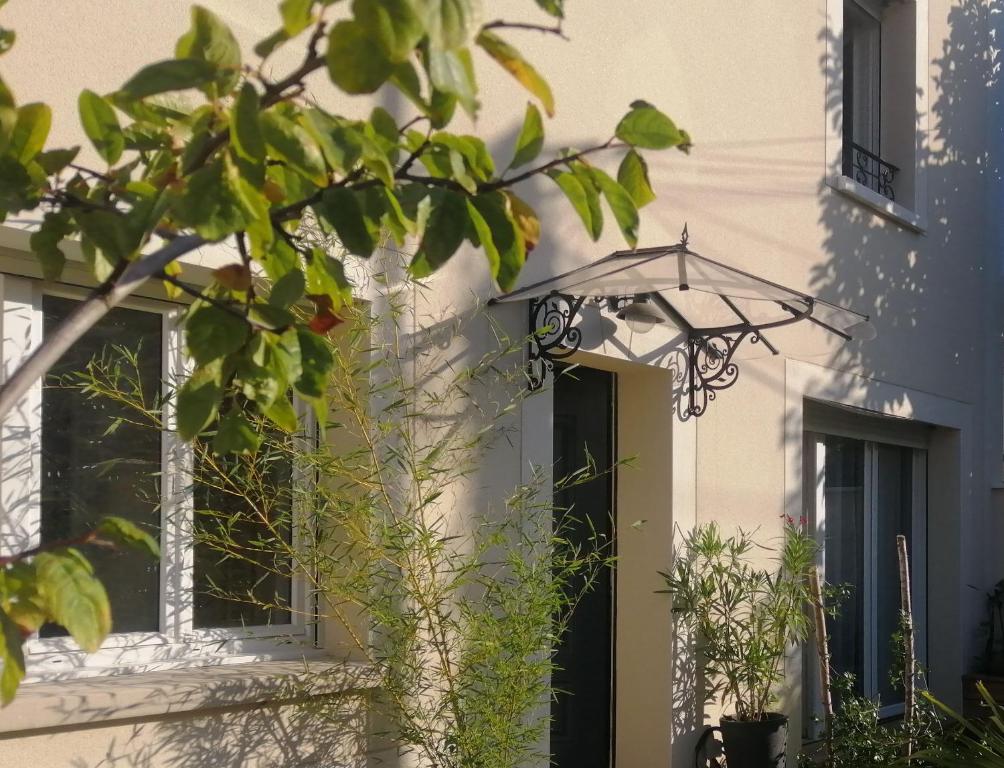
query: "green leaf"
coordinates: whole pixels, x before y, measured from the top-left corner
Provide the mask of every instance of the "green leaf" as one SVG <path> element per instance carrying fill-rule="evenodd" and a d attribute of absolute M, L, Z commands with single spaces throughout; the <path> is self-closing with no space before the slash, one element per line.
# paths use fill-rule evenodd
<path fill-rule="evenodd" d="M 213 444 L 213 452 L 220 455 L 233 454 L 247 455 L 256 452 L 261 443 L 262 437 L 254 428 L 248 419 L 240 411 L 233 410 L 221 418 Z"/>
<path fill-rule="evenodd" d="M 149 534 L 130 521 L 123 518 L 111 516 L 103 519 L 96 530 L 98 537 L 106 541 L 144 553 L 153 558 L 160 558 L 160 550 L 158 542 Z"/>
<path fill-rule="evenodd" d="M 211 99 L 221 95 L 218 90 L 228 94 L 237 84 L 240 76 L 242 60 L 239 44 L 228 26 L 217 15 L 198 5 L 191 7 L 191 29 L 178 40 L 175 51 L 177 59 L 198 59 L 212 64 L 216 71 L 215 84 L 208 85 L 203 89 Z"/>
<path fill-rule="evenodd" d="M 14 45 L 16 38 L 16 32 L 13 30 L 5 28 L 0 28 L 0 55 L 7 53 Z"/>
<path fill-rule="evenodd" d="M 315 296 L 326 296 L 331 299 L 332 309 L 336 310 L 351 301 L 351 284 L 346 277 L 342 262 L 316 248 L 306 270 L 307 294 Z"/>
<path fill-rule="evenodd" d="M 222 159 L 218 158 L 208 165 L 192 174 L 183 192 L 175 202 L 174 216 L 178 223 L 195 228 L 198 234 L 211 241 L 218 241 L 235 232 L 245 229 L 255 217 L 248 209 L 254 198 L 242 193 L 239 175 L 227 155 Z"/>
<path fill-rule="evenodd" d="M 264 138 L 275 154 L 297 172 L 318 185 L 325 185 L 327 180 L 324 158 L 318 144 L 304 127 L 280 115 L 274 111 L 268 111 L 261 116 L 261 125 Z"/>
<path fill-rule="evenodd" d="M 621 120 L 616 129 L 615 134 L 622 141 L 635 147 L 651 149 L 664 149 L 683 144 L 684 136 L 671 119 L 646 102 L 637 101 L 633 103 L 631 111 Z"/>
<path fill-rule="evenodd" d="M 125 139 L 113 108 L 109 102 L 91 90 L 83 90 L 79 96 L 78 105 L 81 122 L 85 133 L 99 154 L 109 165 L 113 165 L 119 160 L 125 147 Z"/>
<path fill-rule="evenodd" d="M 103 586 L 94 575 L 90 564 L 80 553 L 73 549 L 45 551 L 37 555 L 34 561 L 38 580 L 38 591 L 43 598 L 55 622 L 64 627 L 83 650 L 89 653 L 96 652 L 111 629 L 111 614 L 107 595 Z"/>
<path fill-rule="evenodd" d="M 640 209 L 655 199 L 655 195 L 651 187 L 646 163 L 639 153 L 632 149 L 625 156 L 619 166 L 617 180 L 619 184 L 627 190 L 636 206 Z"/>
<path fill-rule="evenodd" d="M 526 260 L 526 246 L 521 232 L 510 212 L 507 198 L 500 191 L 474 197 L 472 202 L 490 230 L 492 243 L 498 257 L 498 267 L 494 275 L 500 287 L 504 290 L 511 290 Z M 480 235 L 484 246 L 484 237 Z"/>
<path fill-rule="evenodd" d="M 365 215 L 359 193 L 338 186 L 324 191 L 320 203 L 313 207 L 321 217 L 333 227 L 340 242 L 350 253 L 364 257 L 369 257 L 375 248 L 379 234 L 379 226 L 369 220 Z"/>
<path fill-rule="evenodd" d="M 19 627 L 0 606 L 0 628 L 3 644 L 0 648 L 0 658 L 3 662 L 3 671 L 0 677 L 0 705 L 5 706 L 11 702 L 21 681 L 25 675 L 25 662 L 22 645 L 23 641 Z"/>
<path fill-rule="evenodd" d="M 249 82 L 245 82 L 238 95 L 233 108 L 230 124 L 230 138 L 239 155 L 251 161 L 260 161 L 264 159 L 266 151 L 265 142 L 260 121 L 260 101 L 258 93 L 254 86 Z"/>
<path fill-rule="evenodd" d="M 283 30 L 288 39 L 297 35 L 313 23 L 314 19 L 312 12 L 315 0 L 282 0 L 279 6 L 280 13 L 283 23 Z"/>
<path fill-rule="evenodd" d="M 186 347 L 189 354 L 199 366 L 224 357 L 242 348 L 247 341 L 249 329 L 244 317 L 211 304 L 202 304 L 196 306 L 190 313 L 185 322 Z"/>
<path fill-rule="evenodd" d="M 104 210 L 78 212 L 75 218 L 84 236 L 114 264 L 131 257 L 140 244 L 130 231 L 128 220 L 119 214 Z"/>
<path fill-rule="evenodd" d="M 284 397 L 280 397 L 264 410 L 264 414 L 281 429 L 287 433 L 291 433 L 295 432 L 298 426 L 298 416 L 296 411 L 288 399 Z"/>
<path fill-rule="evenodd" d="M 304 328 L 297 328 L 297 335 L 301 352 L 302 368 L 302 375 L 294 382 L 294 388 L 303 396 L 316 399 L 323 398 L 327 390 L 327 377 L 334 364 L 334 359 L 326 339 Z"/>
<path fill-rule="evenodd" d="M 399 128 L 393 116 L 386 110 L 378 106 L 371 111 L 369 125 L 364 127 L 364 132 L 379 145 L 392 164 L 396 164 L 399 151 Z"/>
<path fill-rule="evenodd" d="M 363 190 L 363 195 L 365 214 L 368 220 L 372 222 L 379 221 L 380 225 L 392 235 L 398 245 L 403 245 L 408 235 L 418 235 L 415 223 L 406 216 L 401 205 L 393 191 L 384 186 L 374 186 Z"/>
<path fill-rule="evenodd" d="M 182 439 L 189 441 L 194 439 L 215 419 L 222 394 L 221 375 L 221 367 L 218 363 L 196 369 L 180 388 L 177 397 L 177 430 Z"/>
<path fill-rule="evenodd" d="M 540 101 L 549 117 L 554 116 L 554 99 L 549 85 L 537 71 L 525 60 L 517 49 L 493 33 L 487 30 L 482 30 L 477 37 L 477 43 L 481 47 L 532 94 Z"/>
<path fill-rule="evenodd" d="M 617 182 L 602 170 L 594 167 L 590 169 L 593 178 L 603 194 L 627 243 L 633 248 L 637 245 L 639 222 L 639 217 L 637 209 L 631 195 Z"/>
<path fill-rule="evenodd" d="M 55 149 L 46 151 L 41 153 L 35 157 L 35 161 L 42 167 L 46 174 L 51 175 L 55 175 L 61 171 L 74 161 L 80 150 L 79 145 L 64 149 Z"/>
<path fill-rule="evenodd" d="M 602 232 L 602 212 L 597 221 L 593 215 L 593 208 L 590 204 L 587 192 L 579 178 L 571 172 L 553 172 L 548 174 L 556 183 L 565 195 L 582 221 L 591 238 L 596 241 Z M 598 211 L 598 200 L 595 209 Z M 592 195 L 596 195 L 594 190 Z"/>
<path fill-rule="evenodd" d="M 328 165 L 337 172 L 345 174 L 355 167 L 362 154 L 363 148 L 363 139 L 353 127 L 332 117 L 318 108 L 310 108 L 303 113 L 302 125 L 318 144 Z"/>
<path fill-rule="evenodd" d="M 604 217 L 600 199 L 600 190 L 590 171 L 590 167 L 581 162 L 576 162 L 570 165 L 572 172 L 581 185 L 590 216 L 591 226 L 590 233 L 594 240 L 599 237 L 603 229 Z"/>
<path fill-rule="evenodd" d="M 298 380 L 303 371 L 302 351 L 297 328 L 292 327 L 280 334 L 264 334 L 265 346 L 268 354 L 273 375 L 285 382 Z"/>
<path fill-rule="evenodd" d="M 414 7 L 428 35 L 431 46 L 435 49 L 444 50 L 456 49 L 465 45 L 472 35 L 475 25 L 481 22 L 481 0 L 411 0 Z"/>
<path fill-rule="evenodd" d="M 304 295 L 306 284 L 303 272 L 298 268 L 293 268 L 280 277 L 273 285 L 267 301 L 272 305 L 283 308 L 288 308 L 300 300 Z"/>
<path fill-rule="evenodd" d="M 43 276 L 46 280 L 56 280 L 60 277 L 66 258 L 59 246 L 74 230 L 69 213 L 65 208 L 58 211 L 51 211 L 46 213 L 40 226 L 30 237 L 30 247 L 39 259 L 41 265 Z"/>
<path fill-rule="evenodd" d="M 535 0 L 536 3 L 540 8 L 553 17 L 560 19 L 564 18 L 564 0 Z"/>
<path fill-rule="evenodd" d="M 18 108 L 16 122 L 10 140 L 8 151 L 16 157 L 21 163 L 26 164 L 37 156 L 43 147 L 50 131 L 52 114 L 49 106 L 41 103 L 31 103 Z"/>
<path fill-rule="evenodd" d="M 458 135 L 439 131 L 431 136 L 432 143 L 445 146 L 460 154 L 467 169 L 469 169 L 476 179 L 480 181 L 487 181 L 492 178 L 495 172 L 494 162 L 483 140 L 475 136 L 465 135 Z"/>
<path fill-rule="evenodd" d="M 516 168 L 531 162 L 539 155 L 544 143 L 544 130 L 541 116 L 539 111 L 532 103 L 528 103 L 523 124 L 516 143 L 513 159 L 509 167 Z"/>
<path fill-rule="evenodd" d="M 418 278 L 429 276 L 448 261 L 461 245 L 467 231 L 468 217 L 465 195 L 450 191 L 446 191 L 434 196 L 433 205 L 421 244 L 410 266 L 411 273 Z"/>
<path fill-rule="evenodd" d="M 147 66 L 140 70 L 122 86 L 121 92 L 132 99 L 140 99 L 163 93 L 203 87 L 214 80 L 217 74 L 215 66 L 207 61 L 193 58 L 164 60 Z"/>
<path fill-rule="evenodd" d="M 250 321 L 259 327 L 272 331 L 276 331 L 294 325 L 294 316 L 285 308 L 266 303 L 256 303 L 250 308 L 249 315 Z"/>
<path fill-rule="evenodd" d="M 430 50 L 427 57 L 429 77 L 436 90 L 454 96 L 467 113 L 472 117 L 477 113 L 478 103 L 476 98 L 477 88 L 472 60 L 468 49 L 464 48 L 456 50 Z"/>
<path fill-rule="evenodd" d="M 471 198 L 467 198 L 466 202 L 469 219 L 473 232 L 469 233 L 468 237 L 475 246 L 481 247 L 488 261 L 490 270 L 493 277 L 498 278 L 500 263 L 500 256 L 493 237 L 491 229 Z"/>
<path fill-rule="evenodd" d="M 360 94 L 373 93 L 389 78 L 393 70 L 393 64 L 382 51 L 379 43 L 365 26 L 355 21 L 340 21 L 333 27 L 329 36 L 326 62 L 330 78 L 337 87 L 349 94 Z"/>
<path fill-rule="evenodd" d="M 262 59 L 266 59 L 277 49 L 290 39 L 290 35 L 283 29 L 279 29 L 270 35 L 257 43 L 254 47 L 254 53 Z"/>
<path fill-rule="evenodd" d="M 353 0 L 353 12 L 356 19 L 380 45 L 383 54 L 389 62 L 398 63 L 405 62 L 412 54 L 425 33 L 422 22 L 415 13 L 409 0 Z"/>

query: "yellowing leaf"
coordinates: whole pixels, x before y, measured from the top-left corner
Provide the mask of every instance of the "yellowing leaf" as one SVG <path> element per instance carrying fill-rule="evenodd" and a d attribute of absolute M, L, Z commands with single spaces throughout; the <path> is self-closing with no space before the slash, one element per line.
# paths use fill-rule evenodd
<path fill-rule="evenodd" d="M 48 136 L 51 125 L 51 110 L 48 105 L 40 103 L 34 103 L 22 106 L 17 111 L 17 118 L 11 138 L 8 151 L 15 155 L 22 164 L 26 164 L 36 156 L 41 151 Z"/>
<path fill-rule="evenodd" d="M 493 33 L 487 30 L 482 30 L 477 37 L 477 43 L 481 47 L 532 94 L 539 99 L 549 117 L 554 116 L 554 99 L 549 85 L 537 71 L 523 57 L 517 49 Z"/>
<path fill-rule="evenodd" d="M 531 252 L 539 242 L 541 229 L 540 222 L 533 208 L 515 194 L 507 190 L 503 192 L 508 201 L 513 219 L 521 232 L 527 252 Z"/>
<path fill-rule="evenodd" d="M 107 594 L 103 586 L 93 573 L 93 569 L 85 558 L 73 548 L 40 553 L 34 560 L 38 581 L 38 589 L 54 620 L 70 633 L 83 650 L 90 653 L 96 652 L 111 629 L 111 615 Z"/>

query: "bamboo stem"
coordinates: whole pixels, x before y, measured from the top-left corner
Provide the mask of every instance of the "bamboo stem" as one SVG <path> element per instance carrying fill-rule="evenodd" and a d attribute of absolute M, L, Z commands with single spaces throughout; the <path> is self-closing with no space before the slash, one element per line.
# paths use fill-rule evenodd
<path fill-rule="evenodd" d="M 816 645 L 819 661 L 820 693 L 825 722 L 826 767 L 831 768 L 833 764 L 832 741 L 832 725 L 834 717 L 831 684 L 831 678 L 830 655 L 826 627 L 825 610 L 818 568 L 812 567 L 809 572 L 809 585 L 812 598 L 812 609 L 815 626 Z"/>
<path fill-rule="evenodd" d="M 908 736 L 905 748 L 905 756 L 909 759 L 912 753 L 915 688 L 915 672 L 916 668 L 913 615 L 912 611 L 909 566 L 906 538 L 902 535 L 897 535 L 896 540 L 898 553 L 901 605 L 903 620 L 904 666 L 904 722 Z"/>

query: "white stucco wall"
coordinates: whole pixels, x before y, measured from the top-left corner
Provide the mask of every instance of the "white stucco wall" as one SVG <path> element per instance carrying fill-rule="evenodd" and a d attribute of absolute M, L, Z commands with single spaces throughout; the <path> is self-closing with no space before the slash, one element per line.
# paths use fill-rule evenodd
<path fill-rule="evenodd" d="M 657 201 L 643 211 L 640 246 L 673 243 L 686 221 L 694 251 L 872 315 L 879 336 L 872 342 L 840 344 L 793 332 L 796 364 L 777 357 L 743 363 L 738 385 L 720 396 L 698 423 L 675 423 L 657 375 L 631 360 L 668 339 L 659 332 L 593 349 L 581 362 L 619 371 L 622 395 L 646 399 L 622 403 L 623 444 L 637 444 L 642 471 L 622 477 L 618 521 L 650 520 L 649 537 L 642 543 L 625 529 L 624 548 L 639 557 L 624 564 L 618 593 L 619 633 L 648 632 L 635 657 L 619 656 L 617 768 L 636 768 L 673 752 L 673 766 L 689 765 L 691 739 L 699 723 L 683 712 L 687 686 L 661 687 L 672 675 L 670 630 L 654 572 L 669 563 L 672 528 L 712 519 L 777 535 L 782 513 L 798 512 L 802 396 L 930 421 L 943 427 L 935 453 L 946 462 L 944 475 L 932 464 L 929 489 L 941 510 L 932 520 L 945 534 L 930 563 L 946 576 L 930 583 L 930 617 L 946 629 L 943 657 L 930 659 L 939 694 L 958 699 L 958 674 L 969 660 L 979 617 L 979 593 L 966 585 L 986 586 L 1004 574 L 997 552 L 1001 534 L 989 489 L 1001 483 L 1000 295 L 1002 282 L 1000 148 L 1003 116 L 988 41 L 1003 15 L 998 0 L 928 0 L 926 90 L 924 231 L 903 227 L 828 186 L 827 140 L 833 132 L 827 105 L 839 100 L 826 73 L 828 0 L 782 3 L 772 0 L 633 0 L 621 4 L 584 0 L 568 5 L 567 42 L 530 32 L 509 34 L 552 83 L 558 112 L 546 125 L 549 149 L 605 141 L 632 99 L 645 98 L 666 111 L 695 138 L 693 154 L 649 153 Z M 90 0 L 85 7 L 62 0 L 12 0 L 2 11 L 4 23 L 18 30 L 18 44 L 0 63 L 2 74 L 19 97 L 44 100 L 55 107 L 54 143 L 81 143 L 74 102 L 80 89 L 112 90 L 140 65 L 169 54 L 188 21 L 181 0 Z M 624 246 L 611 222 L 599 243 L 592 243 L 554 185 L 540 180 L 524 191 L 544 221 L 544 234 L 520 281 L 525 284 L 582 264 Z M 551 463 L 550 408 L 546 391 L 523 406 L 521 442 L 496 450 L 469 498 L 459 495 L 456 514 L 473 511 L 484 490 L 513 487 L 533 462 Z M 421 325 L 463 313 L 494 292 L 480 256 L 467 249 L 432 278 L 417 313 Z M 483 110 L 477 129 L 504 163 L 517 133 L 527 95 L 506 74 L 478 54 Z M 249 45 L 275 26 L 271 0 L 207 0 Z M 148 729 L 132 743 L 112 728 L 82 740 L 75 732 L 49 734 L 46 749 L 80 750 L 84 765 L 98 765 L 99 743 L 156 747 L 158 730 Z M 457 349 L 473 359 L 495 341 L 488 323 L 473 323 Z M 514 20 L 533 12 L 525 0 L 491 2 L 491 15 Z M 523 333 L 526 314 L 522 306 L 490 310 L 514 334 Z M 0 742 L 5 754 L 38 755 L 41 742 L 26 738 Z M 355 114 L 368 108 L 370 99 L 341 99 L 328 107 Z M 812 365 L 811 388 L 792 387 L 793 369 Z M 668 496 L 644 478 L 671 479 Z M 406 113 L 399 100 L 376 95 L 387 107 Z M 294 60 L 292 47 L 274 62 L 278 69 Z M 321 75 L 313 80 L 318 94 L 330 94 Z M 651 654 L 653 675 L 635 663 Z M 797 695 L 786 706 L 798 711 Z"/>

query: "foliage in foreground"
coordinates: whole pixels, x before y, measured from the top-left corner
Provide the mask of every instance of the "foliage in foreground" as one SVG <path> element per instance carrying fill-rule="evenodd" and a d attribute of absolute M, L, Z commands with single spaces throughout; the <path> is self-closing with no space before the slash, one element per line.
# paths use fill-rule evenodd
<path fill-rule="evenodd" d="M 498 285 L 510 288 L 541 235 L 542 222 L 513 188 L 539 175 L 552 179 L 595 241 L 604 229 L 604 203 L 629 245 L 637 244 L 640 208 L 654 199 L 643 151 L 690 147 L 689 136 L 652 105 L 636 100 L 606 140 L 591 147 L 562 149 L 542 160 L 546 132 L 538 103 L 550 117 L 555 99 L 546 81 L 504 36 L 514 29 L 562 35 L 563 1 L 535 0 L 546 22 L 484 19 L 483 0 L 353 0 L 284 0 L 278 4 L 280 26 L 247 56 L 224 21 L 205 7 L 192 6 L 190 29 L 177 40 L 174 57 L 144 66 L 110 94 L 84 90 L 78 96 L 79 119 L 97 162 L 80 160 L 80 147 L 47 148 L 53 110 L 41 102 L 20 103 L 0 79 L 0 221 L 13 214 L 41 221 L 30 242 L 46 280 L 60 279 L 68 242 L 77 241 L 97 287 L 0 385 L 0 421 L 100 317 L 149 280 L 160 280 L 171 297 L 187 293 L 195 299 L 182 321 L 193 372 L 177 393 L 177 432 L 188 441 L 208 431 L 218 454 L 255 454 L 267 428 L 296 433 L 298 421 L 291 397 L 312 403 L 323 419 L 327 379 L 338 362 L 323 335 L 344 320 L 353 293 L 342 260 L 302 235 L 299 222 L 309 215 L 356 257 L 369 258 L 387 238 L 414 249 L 410 272 L 423 277 L 442 267 L 466 242 L 481 250 Z M 0 602 L 2 701 L 8 701 L 25 671 L 20 640 L 48 619 L 67 625 L 85 650 L 97 649 L 110 628 L 104 592 L 80 551 L 49 543 L 0 559 L 0 575 L 9 584 Z M 528 103 L 511 157 L 494 158 L 482 138 L 449 130 L 458 107 L 472 118 L 479 110 L 473 51 L 479 50 L 520 82 L 537 103 Z M 366 119 L 350 119 L 317 103 L 309 93 L 310 76 L 322 71 L 343 97 L 366 95 L 386 86 L 403 95 L 406 115 L 375 107 Z M 179 258 L 209 242 L 232 245 L 233 261 L 217 270 L 209 287 L 185 283 Z M 295 44 L 303 51 L 300 65 L 281 76 L 268 75 L 275 50 Z M 616 178 L 588 161 L 601 150 L 621 157 Z M 56 597 L 49 570 L 74 588 L 71 612 Z M 0 28 L 0 56 L 16 42 L 14 30 Z M 299 301 L 314 306 L 306 317 L 293 309 Z M 95 543 L 112 540 L 107 533 L 93 532 Z"/>
<path fill-rule="evenodd" d="M 570 510 L 556 510 L 542 492 L 546 475 L 538 468 L 503 500 L 484 492 L 489 448 L 501 446 L 518 423 L 517 407 L 526 390 L 522 372 L 514 364 L 520 344 L 498 335 L 498 350 L 466 364 L 447 359 L 443 350 L 460 327 L 441 328 L 420 339 L 382 330 L 384 318 L 353 311 L 345 334 L 328 348 L 336 361 L 327 380 L 333 415 L 317 448 L 304 430 L 292 435 L 257 424 L 265 437 L 255 453 L 223 459 L 204 442 L 194 444 L 196 498 L 214 498 L 219 504 L 196 509 L 197 547 L 214 559 L 250 563 L 263 575 L 296 581 L 318 600 L 317 612 L 300 613 L 302 620 L 336 633 L 338 647 L 353 658 L 368 661 L 380 679 L 374 714 L 385 724 L 389 743 L 440 768 L 515 768 L 532 760 L 547 728 L 552 651 L 579 596 L 590 587 L 599 568 L 610 567 L 610 543 L 594 535 L 583 542 Z M 129 393 L 131 377 L 108 359 L 96 360 L 74 383 L 94 397 L 124 397 L 133 403 L 136 418 L 159 430 L 161 417 Z M 260 610 L 296 616 L 302 609 L 285 593 L 219 583 L 212 590 L 214 597 Z M 596 468 L 588 466 L 557 482 L 559 488 L 590 481 Z M 461 487 L 484 499 L 480 508 L 454 507 Z"/>
<path fill-rule="evenodd" d="M 705 524 L 687 535 L 674 558 L 672 571 L 661 574 L 673 599 L 672 610 L 695 638 L 707 684 L 708 699 L 721 695 L 725 704 L 732 703 L 736 719 L 747 721 L 763 719 L 773 701 L 778 684 L 783 680 L 786 649 L 808 636 L 809 623 L 804 607 L 810 602 L 806 578 L 817 551 L 813 539 L 797 525 L 787 519 L 781 548 L 770 568 L 751 563 L 756 544 L 746 531 L 724 539 L 716 523 Z"/>
<path fill-rule="evenodd" d="M 499 20 L 485 22 L 481 0 L 354 0 L 350 7 L 335 0 L 283 0 L 280 29 L 258 44 L 250 61 L 223 19 L 201 6 L 192 7 L 191 28 L 176 42 L 175 57 L 143 67 L 112 93 L 81 92 L 79 120 L 100 161 L 93 167 L 76 162 L 80 148 L 45 148 L 53 114 L 45 103 L 18 104 L 0 80 L 0 220 L 14 212 L 42 219 L 30 242 L 47 280 L 58 279 L 65 263 L 64 244 L 76 237 L 99 288 L 36 348 L 28 360 L 0 386 L 0 418 L 102 314 L 148 279 L 161 279 L 170 295 L 189 293 L 197 298 L 183 321 L 194 371 L 177 396 L 178 432 L 189 440 L 220 420 L 215 447 L 220 452 L 248 452 L 257 447 L 250 414 L 260 414 L 283 430 L 295 429 L 290 392 L 323 408 L 324 380 L 333 362 L 319 336 L 340 322 L 352 292 L 340 258 L 312 247 L 298 235 L 298 223 L 309 212 L 355 257 L 369 258 L 386 237 L 415 251 L 408 267 L 416 278 L 434 273 L 467 242 L 483 251 L 492 275 L 504 289 L 512 286 L 541 233 L 541 221 L 513 188 L 536 176 L 548 176 L 565 196 L 593 240 L 601 235 L 605 203 L 630 247 L 637 243 L 640 207 L 654 199 L 642 151 L 689 147 L 689 136 L 653 106 L 636 100 L 606 141 L 580 149 L 564 148 L 543 162 L 544 122 L 535 103 L 521 115 L 493 116 L 492 125 L 524 117 L 512 157 L 494 158 L 481 137 L 448 131 L 458 107 L 473 119 L 479 107 L 473 52 L 476 48 L 523 84 L 549 116 L 555 100 L 545 80 L 503 35 L 515 28 L 560 35 L 561 2 L 536 0 L 548 24 Z M 326 108 L 310 95 L 310 75 L 322 71 L 343 97 L 370 94 L 385 86 L 402 94 L 402 115 L 375 106 L 365 120 L 350 119 Z M 179 257 L 207 243 L 230 242 L 234 262 L 220 268 L 208 289 L 183 283 Z M 279 79 L 267 74 L 273 52 L 296 41 L 303 53 L 300 65 Z M 617 179 L 587 161 L 587 157 L 602 150 L 621 156 Z M 290 308 L 305 296 L 315 307 L 311 317 L 299 317 Z M 14 32 L 0 29 L 0 54 L 14 43 Z M 251 279 L 262 272 L 271 280 L 265 287 Z M 238 392 L 249 401 L 246 408 L 233 404 Z"/>

